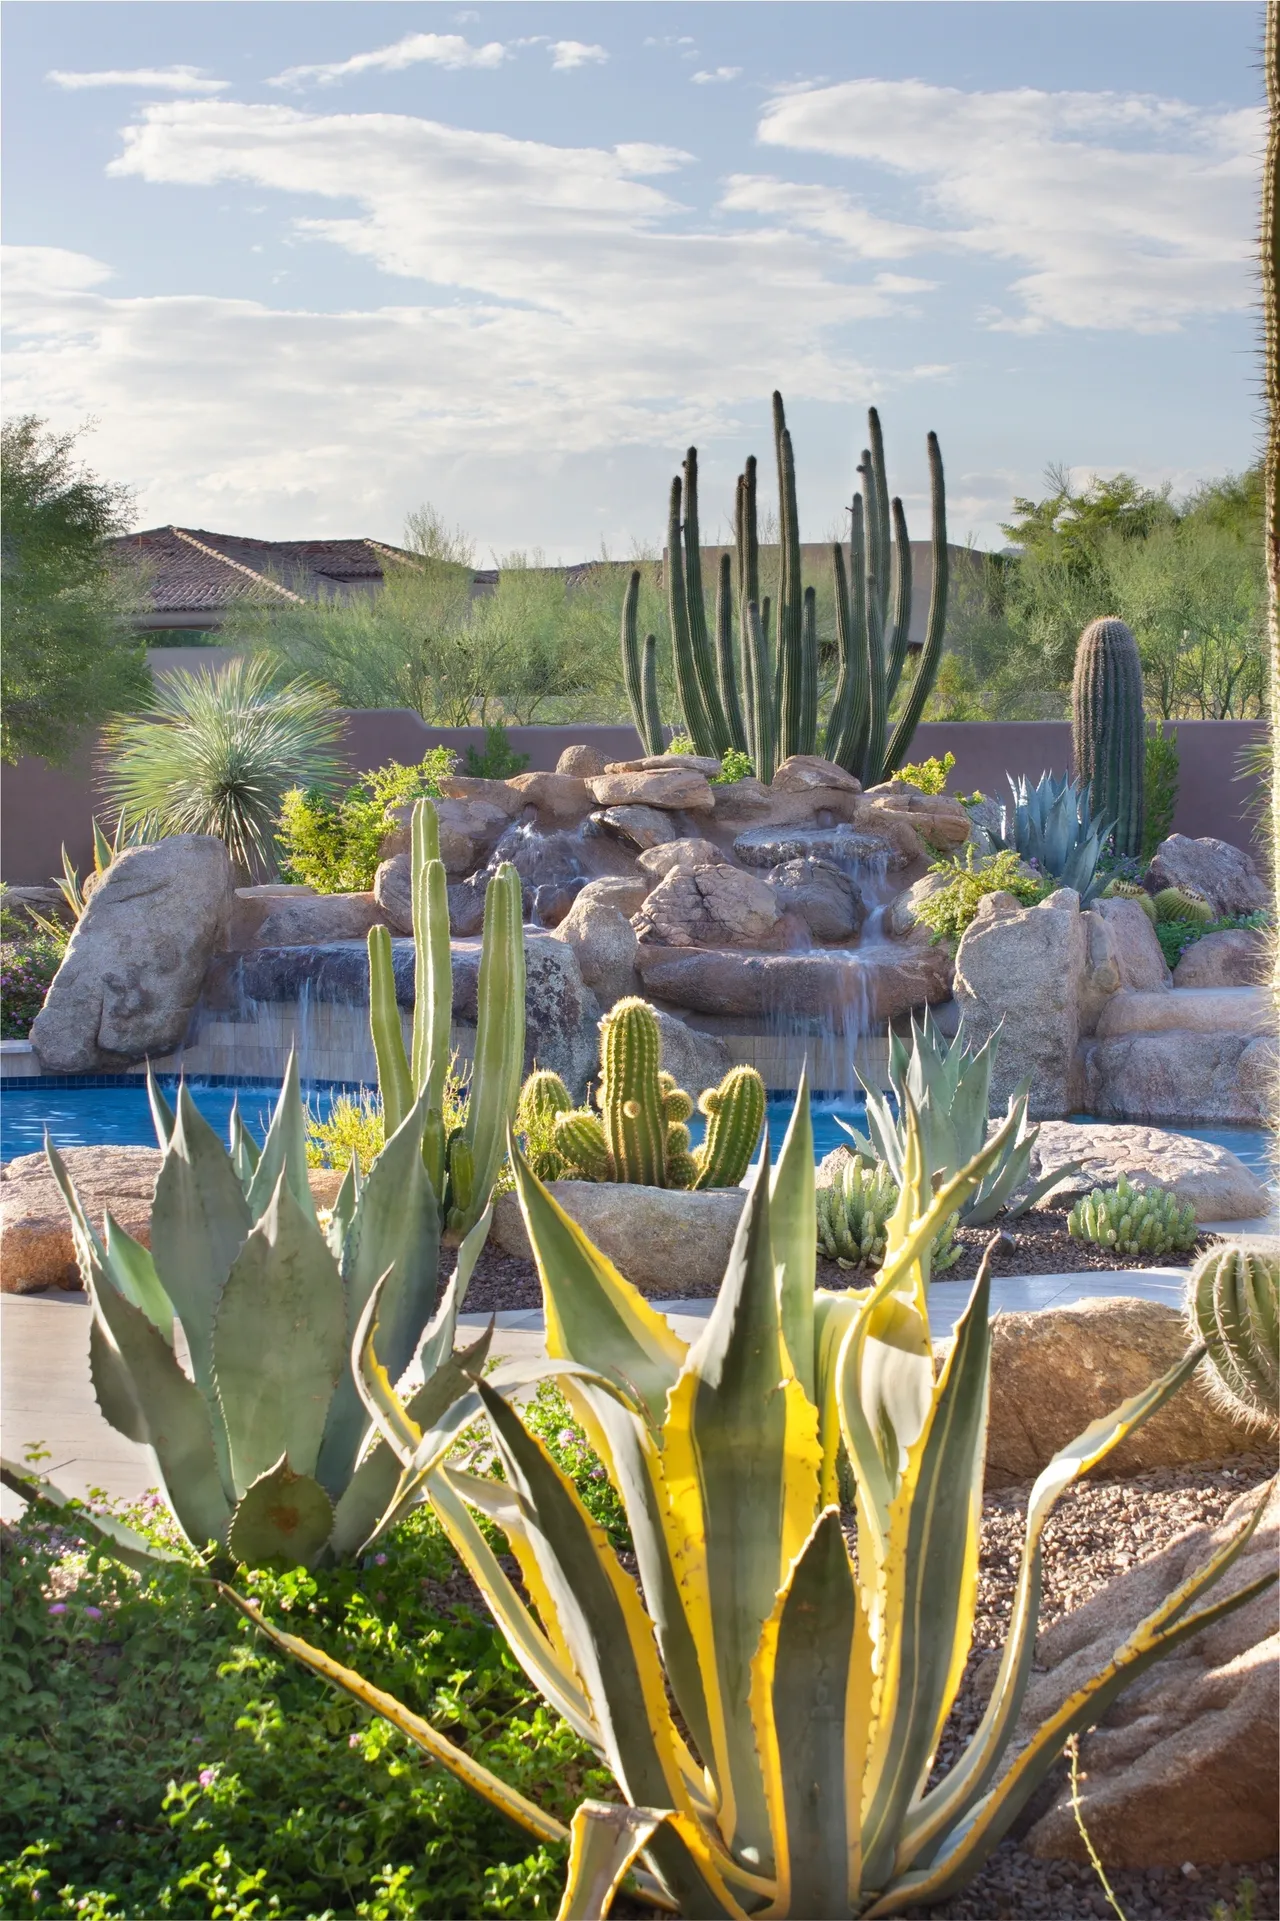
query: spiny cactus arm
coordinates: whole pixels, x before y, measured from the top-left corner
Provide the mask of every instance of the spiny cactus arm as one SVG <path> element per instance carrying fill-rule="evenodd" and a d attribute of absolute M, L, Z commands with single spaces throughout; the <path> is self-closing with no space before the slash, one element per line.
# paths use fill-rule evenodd
<path fill-rule="evenodd" d="M 746 460 L 742 477 L 742 502 L 739 535 L 739 602 L 754 600 L 759 602 L 759 557 L 756 456 L 751 455 Z"/>
<path fill-rule="evenodd" d="M 747 641 L 747 659 L 754 719 L 754 731 L 751 750 L 757 778 L 766 785 L 772 781 L 776 767 L 777 744 L 775 731 L 776 709 L 773 693 L 773 677 L 769 659 L 767 621 L 753 600 L 747 604 L 744 631 Z"/>
<path fill-rule="evenodd" d="M 927 441 L 932 503 L 932 571 L 931 594 L 924 641 L 902 711 L 883 763 L 884 773 L 891 773 L 905 761 L 913 736 L 935 681 L 941 657 L 946 624 L 949 574 L 944 470 L 936 433 L 930 432 Z"/>
<path fill-rule="evenodd" d="M 526 992 L 521 879 L 513 864 L 502 862 L 486 890 L 483 940 L 478 981 L 476 1045 L 464 1137 L 472 1162 L 471 1192 L 453 1194 L 448 1223 L 451 1231 L 465 1233 L 483 1214 L 506 1152 L 507 1131 L 519 1096 L 524 1057 Z"/>
<path fill-rule="evenodd" d="M 887 637 L 890 615 L 891 548 L 891 513 L 882 427 L 877 409 L 871 407 L 868 412 L 868 448 L 864 454 L 869 482 L 868 505 L 868 541 L 869 569 L 874 578 L 877 609 L 882 636 Z"/>
<path fill-rule="evenodd" d="M 439 857 L 438 817 L 429 799 L 416 800 L 411 819 L 412 869 L 412 912 L 415 947 L 415 996 L 411 1067 L 415 1094 L 425 1092 L 427 1112 L 443 1112 L 444 1086 L 449 1059 L 452 1012 L 452 969 L 446 871 Z"/>
<path fill-rule="evenodd" d="M 748 604 L 753 597 L 746 592 L 748 530 L 747 526 L 748 500 L 746 473 L 739 475 L 735 491 L 735 535 L 739 628 L 739 656 L 743 727 L 747 753 L 753 756 L 756 734 L 754 667 L 751 651 L 751 638 L 748 621 Z M 750 462 L 752 481 L 751 512 L 754 519 L 754 462 Z"/>
<path fill-rule="evenodd" d="M 391 936 L 385 924 L 370 929 L 367 939 L 370 987 L 370 1030 L 374 1047 L 385 1132 L 388 1137 L 398 1129 L 413 1103 L 413 1086 L 409 1059 L 406 1053 L 396 995 Z"/>
<path fill-rule="evenodd" d="M 624 600 L 621 624 L 621 650 L 625 684 L 634 724 L 647 754 L 659 754 L 663 751 L 660 718 L 656 738 L 652 724 L 656 711 L 656 641 L 653 636 L 645 636 L 643 664 L 638 636 L 637 618 L 641 573 L 637 567 L 632 572 Z M 651 650 L 653 654 L 653 698 L 650 702 L 648 684 Z"/>
<path fill-rule="evenodd" d="M 667 532 L 666 577 L 667 595 L 677 693 L 686 728 L 698 755 L 719 756 L 721 750 L 716 746 L 700 685 L 693 652 L 686 592 L 681 514 L 683 489 L 680 477 L 674 477 L 671 486 Z"/>
<path fill-rule="evenodd" d="M 555 1145 L 568 1165 L 579 1178 L 600 1182 L 614 1179 L 614 1166 L 601 1120 L 588 1107 L 557 1115 L 554 1126 Z"/>
<path fill-rule="evenodd" d="M 708 1122 L 704 1143 L 695 1153 L 698 1188 L 738 1186 L 749 1169 L 764 1121 L 766 1101 L 763 1081 L 756 1069 L 742 1065 L 730 1071 L 715 1090 L 705 1090 L 698 1103 Z"/>
<path fill-rule="evenodd" d="M 801 649 L 801 723 L 798 752 L 815 754 L 817 745 L 818 691 L 818 646 L 816 612 L 816 590 L 811 585 L 804 590 L 802 614 Z"/>
<path fill-rule="evenodd" d="M 666 743 L 659 699 L 657 671 L 657 637 L 651 633 L 645 636 L 643 652 L 642 684 L 646 730 L 645 737 L 650 744 L 650 752 L 664 753 Z"/>
<path fill-rule="evenodd" d="M 892 500 L 893 539 L 893 609 L 887 647 L 887 701 L 891 705 L 897 692 L 908 653 L 913 587 L 911 548 L 903 504 L 899 497 Z"/>
<path fill-rule="evenodd" d="M 715 616 L 716 644 L 716 673 L 721 702 L 733 747 L 742 752 L 749 752 L 737 682 L 734 658 L 732 568 L 731 558 L 727 550 L 721 557 L 718 574 Z"/>
<path fill-rule="evenodd" d="M 871 542 L 877 518 L 869 454 L 865 454 L 861 471 L 867 491 L 864 506 L 864 520 L 866 531 L 866 583 L 867 683 L 868 715 L 866 743 L 861 755 L 863 785 L 876 785 L 883 777 L 888 716 L 883 623 L 883 585 L 876 572 L 878 562 Z"/>
<path fill-rule="evenodd" d="M 803 595 L 794 454 L 780 392 L 773 393 L 773 415 L 778 478 L 780 558 L 779 563 L 778 708 L 778 751 L 782 759 L 803 749 L 799 744 L 803 738 L 804 716 Z"/>
<path fill-rule="evenodd" d="M 618 1180 L 645 1185 L 665 1186 L 666 1120 L 661 1082 L 661 1036 L 654 1010 L 638 996 L 618 1001 L 600 1023 L 601 1084 L 600 1101 L 604 1133 Z"/>
<path fill-rule="evenodd" d="M 717 683 L 717 661 L 708 632 L 703 585 L 698 502 L 697 448 L 689 447 L 684 465 L 684 570 L 688 624 L 693 661 L 703 705 L 714 744 L 712 752 L 720 756 L 734 744 Z"/>
<path fill-rule="evenodd" d="M 842 547 L 837 541 L 832 547 L 838 670 L 836 686 L 827 723 L 824 746 L 825 757 L 841 765 L 845 764 L 841 757 L 848 747 L 847 737 L 854 690 L 854 667 L 850 655 L 852 617 L 849 603 L 848 582 Z"/>

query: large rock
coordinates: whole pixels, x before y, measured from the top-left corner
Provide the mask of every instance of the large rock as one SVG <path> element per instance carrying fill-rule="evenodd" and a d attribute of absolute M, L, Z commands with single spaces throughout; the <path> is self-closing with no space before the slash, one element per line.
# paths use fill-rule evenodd
<path fill-rule="evenodd" d="M 1270 1588 L 1161 1658 L 1129 1685 L 1080 1744 L 1080 1813 L 1091 1840 L 1106 1865 L 1121 1868 L 1204 1866 L 1266 1858 L 1274 1853 L 1280 1781 L 1280 1652 L 1274 1588 Z M 1258 1505 L 1258 1489 L 1237 1499 L 1218 1527 L 1194 1526 L 1153 1557 L 1124 1573 L 1040 1635 L 1017 1739 L 1023 1741 L 1097 1671 L 1116 1649 L 1242 1526 Z M 1201 1598 L 1204 1606 L 1274 1572 L 1280 1544 L 1280 1503 L 1273 1485 L 1260 1525 L 1240 1557 Z M 1088 1860 L 1066 1782 L 1022 1843 L 1034 1857 Z"/>
<path fill-rule="evenodd" d="M 1086 968 L 1081 990 L 1080 1032 L 1092 1032 L 1109 997 L 1123 990 L 1156 991 L 1169 987 L 1169 972 L 1152 923 L 1138 900 L 1119 897 L 1096 901 L 1084 917 L 1086 936 Z"/>
<path fill-rule="evenodd" d="M 1084 1162 L 1082 1173 L 1067 1178 L 1041 1205 L 1059 1207 L 1095 1187 L 1112 1188 L 1122 1174 L 1136 1187 L 1156 1185 L 1173 1190 L 1181 1202 L 1194 1205 L 1198 1222 L 1205 1223 L 1264 1217 L 1272 1207 L 1268 1190 L 1229 1148 L 1144 1125 L 1046 1121 L 1041 1123 L 1032 1163 L 1041 1174 L 1076 1161 Z"/>
<path fill-rule="evenodd" d="M 858 794 L 862 791 L 860 781 L 839 765 L 817 755 L 795 754 L 783 760 L 776 770 L 771 784 L 774 791 L 807 793 L 832 790 Z"/>
<path fill-rule="evenodd" d="M 1021 1079 L 1031 1075 L 1030 1113 L 1037 1118 L 1064 1115 L 1076 1105 L 1073 1072 L 1078 1035 L 1079 1004 L 1085 964 L 1085 930 L 1077 893 L 1062 888 L 1034 907 L 1003 912 L 997 896 L 987 896 L 960 943 L 956 958 L 954 992 L 971 1046 L 979 1044 L 1001 1029 L 991 1089 L 993 1106 L 1003 1106 Z"/>
<path fill-rule="evenodd" d="M 577 1098 L 597 1066 L 600 1002 L 584 982 L 574 950 L 556 934 L 525 929 L 526 992 L 526 1072 L 537 1066 L 558 1072 Z M 453 1014 L 456 1021 L 472 1027 L 476 1021 L 480 942 L 455 940 L 452 945 L 453 973 Z M 413 1005 L 413 949 L 406 941 L 396 956 L 397 997 L 401 1005 Z"/>
<path fill-rule="evenodd" d="M 81 1285 L 67 1210 L 43 1152 L 21 1156 L 0 1167 L 0 1290 L 22 1294 L 50 1287 L 73 1289 Z M 90 1219 L 101 1232 L 106 1211 L 136 1240 L 149 1247 L 151 1209 L 161 1158 L 158 1148 L 98 1146 L 61 1149 L 61 1156 Z M 313 1169 L 308 1176 L 318 1205 L 331 1205 L 341 1178 L 329 1169 Z"/>
<path fill-rule="evenodd" d="M 863 1033 L 870 1021 L 883 1022 L 928 1004 L 950 998 L 953 966 L 946 948 L 925 942 L 891 943 L 863 950 L 770 953 L 688 949 L 652 946 L 641 940 L 636 958 L 648 992 L 690 1011 L 714 1014 L 819 1018 L 831 1021 L 834 1031 Z"/>
<path fill-rule="evenodd" d="M 518 817 L 526 804 L 524 795 L 510 782 L 480 777 L 453 774 L 440 777 L 438 784 L 442 796 L 447 799 L 481 802 L 499 812 L 508 820 Z M 413 803 L 409 802 L 408 807 L 411 814 Z"/>
<path fill-rule="evenodd" d="M 1144 883 L 1152 893 L 1169 886 L 1190 886 L 1207 897 L 1217 917 L 1228 917 L 1267 909 L 1272 905 L 1270 892 L 1248 853 L 1232 844 L 1212 837 L 1194 839 L 1176 833 L 1160 843 L 1153 857 Z"/>
<path fill-rule="evenodd" d="M 932 869 L 893 899 L 886 916 L 886 927 L 891 936 L 899 938 L 908 936 L 918 924 L 918 909 L 926 901 L 950 884 L 950 875 Z"/>
<path fill-rule="evenodd" d="M 595 747 L 585 744 L 575 744 L 563 750 L 557 762 L 555 773 L 582 779 L 605 772 L 607 767 L 605 756 Z"/>
<path fill-rule="evenodd" d="M 1260 987 L 1231 988 L 1182 988 L 1159 992 L 1122 991 L 1106 1002 L 1097 1022 L 1099 1040 L 1125 1034 L 1182 1031 L 1197 1034 L 1257 1035 L 1275 1031 L 1276 1019 L 1269 991 Z"/>
<path fill-rule="evenodd" d="M 581 849 L 576 837 L 562 830 L 544 831 L 530 821 L 511 825 L 495 845 L 488 863 L 495 867 L 502 861 L 510 862 L 516 869 L 526 890 L 548 885 L 563 886 L 581 877 Z"/>
<path fill-rule="evenodd" d="M 827 945 L 848 941 L 859 931 L 866 917 L 866 910 L 860 895 L 846 874 L 831 862 L 822 859 L 806 858 L 785 862 L 770 871 L 768 878 L 783 911 L 799 914 L 817 943 Z"/>
<path fill-rule="evenodd" d="M 451 881 L 446 888 L 451 935 L 455 938 L 467 937 L 482 932 L 487 889 L 493 875 L 489 869 L 483 869 L 461 881 Z M 398 932 L 412 933 L 411 918 L 408 925 L 401 924 Z"/>
<path fill-rule="evenodd" d="M 781 807 L 787 818 L 810 819 L 816 811 L 812 796 L 805 794 L 793 796 L 791 808 L 782 807 L 784 797 L 752 776 L 733 782 L 717 783 L 712 790 L 717 825 L 728 829 L 772 820 Z"/>
<path fill-rule="evenodd" d="M 539 824 L 543 826 L 574 827 L 590 813 L 593 803 L 585 778 L 558 770 L 554 772 L 537 771 L 516 775 L 504 785 L 519 798 L 521 805 L 529 804 L 537 807 Z"/>
<path fill-rule="evenodd" d="M 971 825 L 969 815 L 957 800 L 949 796 L 924 794 L 907 783 L 892 781 L 866 791 L 865 799 L 879 811 L 902 816 L 910 827 L 931 847 L 943 852 L 954 849 L 970 839 Z"/>
<path fill-rule="evenodd" d="M 674 812 L 712 813 L 714 801 L 706 776 L 697 770 L 681 767 L 672 769 L 610 773 L 593 777 L 586 784 L 598 808 L 638 805 Z"/>
<path fill-rule="evenodd" d="M 811 825 L 750 827 L 736 837 L 733 850 L 747 866 L 769 868 L 797 859 L 822 858 L 840 865 L 899 872 L 921 858 L 924 851 L 910 826 L 900 829 L 891 814 L 877 817 L 870 807 L 857 826 L 847 823 L 826 827 Z"/>
<path fill-rule="evenodd" d="M 608 762 L 602 771 L 607 774 L 656 771 L 661 772 L 698 772 L 709 778 L 719 774 L 721 761 L 714 757 L 691 754 L 668 754 L 642 756 L 631 760 Z"/>
<path fill-rule="evenodd" d="M 690 1191 L 625 1184 L 555 1181 L 549 1188 L 560 1204 L 628 1280 L 648 1293 L 680 1298 L 693 1289 L 704 1290 L 722 1278 L 744 1200 L 743 1189 Z M 511 1254 L 531 1258 L 531 1250 L 516 1195 L 504 1193 L 496 1204 L 491 1234 L 496 1244 Z"/>
<path fill-rule="evenodd" d="M 624 805 L 605 808 L 591 814 L 590 821 L 597 830 L 641 852 L 679 839 L 678 831 L 667 813 L 652 806 Z"/>
<path fill-rule="evenodd" d="M 43 1072 L 86 1073 L 117 1068 L 174 1050 L 183 1040 L 210 961 L 229 929 L 234 903 L 233 869 L 224 844 L 213 836 L 183 835 L 127 849 L 112 860 L 81 917 L 30 1035 Z"/>
<path fill-rule="evenodd" d="M 645 873 L 630 875 L 605 876 L 586 882 L 579 891 L 576 899 L 605 902 L 619 909 L 628 919 L 639 910 L 652 887 L 653 882 Z"/>
<path fill-rule="evenodd" d="M 776 944 L 778 923 L 783 909 L 775 890 L 758 876 L 727 865 L 708 865 L 689 870 L 679 868 L 667 874 L 646 900 L 636 923 L 642 941 L 669 947 L 740 947 L 763 948 Z"/>
<path fill-rule="evenodd" d="M 679 1085 L 695 1099 L 706 1088 L 718 1086 L 733 1065 L 728 1049 L 717 1037 L 694 1028 L 670 1012 L 655 1010 L 661 1038 L 661 1062 L 663 1070 L 671 1073 Z"/>
<path fill-rule="evenodd" d="M 583 981 L 594 992 L 602 1008 L 608 1009 L 618 1000 L 636 992 L 640 984 L 636 972 L 637 936 L 628 916 L 618 905 L 591 895 L 589 890 L 582 890 L 553 936 L 570 947 L 576 956 Z"/>
<path fill-rule="evenodd" d="M 1177 1031 L 1132 1034 L 1087 1042 L 1082 1053 L 1082 1105 L 1100 1118 L 1173 1123 L 1221 1122 L 1250 1126 L 1266 1122 L 1272 1113 L 1278 1064 L 1276 1041 L 1271 1037 Z"/>
<path fill-rule="evenodd" d="M 462 798 L 444 798 L 434 803 L 438 823 L 440 857 L 450 877 L 463 877 L 486 864 L 489 855 L 513 819 L 505 783 L 451 776 L 451 783 L 474 790 L 502 789 L 502 801 L 494 800 L 485 792 Z M 385 861 L 410 851 L 413 801 L 393 805 L 387 812 L 388 832 L 381 842 L 380 854 Z"/>
<path fill-rule="evenodd" d="M 375 891 L 306 896 L 274 900 L 258 931 L 258 944 L 276 946 L 303 945 L 342 940 L 365 941 L 371 926 L 392 923 L 377 894 L 375 882 Z"/>
<path fill-rule="evenodd" d="M 1240 987 L 1265 983 L 1269 972 L 1268 935 L 1261 929 L 1236 928 L 1218 930 L 1204 936 L 1185 950 L 1173 973 L 1173 985 L 1178 988 Z"/>
<path fill-rule="evenodd" d="M 996 1487 L 1033 1480 L 1061 1448 L 1092 1423 L 1171 1369 L 1190 1344 L 1181 1313 L 1172 1306 L 1124 1296 L 1087 1299 L 1066 1307 L 996 1315 L 992 1322 L 991 1389 L 986 1462 L 986 1485 Z M 1257 1430 L 1215 1403 L 1206 1362 L 1169 1402 L 1107 1458 L 1107 1472 L 1123 1473 L 1250 1452 L 1258 1446 Z"/>
<path fill-rule="evenodd" d="M 698 836 L 677 839 L 648 849 L 638 856 L 637 865 L 655 883 L 675 868 L 689 870 L 706 865 L 729 864 L 727 857 L 715 843 Z"/>

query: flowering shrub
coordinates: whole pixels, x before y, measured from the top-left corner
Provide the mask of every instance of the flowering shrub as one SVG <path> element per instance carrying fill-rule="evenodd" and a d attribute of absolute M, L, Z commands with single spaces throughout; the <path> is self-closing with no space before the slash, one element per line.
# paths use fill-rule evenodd
<path fill-rule="evenodd" d="M 905 763 L 888 777 L 909 783 L 927 795 L 939 795 L 944 792 L 946 781 L 955 764 L 955 756 L 948 751 L 941 759 L 935 756 L 918 763 Z"/>
<path fill-rule="evenodd" d="M 7 1039 L 25 1039 L 35 1017 L 40 1011 L 50 984 L 61 963 L 66 943 L 42 931 L 0 942 L 0 1037 Z"/>

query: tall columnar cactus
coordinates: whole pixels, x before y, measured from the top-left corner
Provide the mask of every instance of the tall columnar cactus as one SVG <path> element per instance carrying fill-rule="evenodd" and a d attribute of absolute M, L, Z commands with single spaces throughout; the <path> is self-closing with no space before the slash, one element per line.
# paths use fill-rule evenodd
<path fill-rule="evenodd" d="M 773 394 L 773 420 L 779 496 L 776 649 L 770 642 L 771 599 L 761 596 L 756 459 L 749 457 L 736 489 L 735 529 L 738 648 L 735 662 L 727 584 L 732 565 L 725 555 L 720 568 L 714 648 L 707 633 L 699 552 L 696 449 L 689 449 L 682 478 L 672 482 L 667 539 L 667 583 L 677 689 L 686 729 L 698 753 L 721 757 L 729 745 L 749 753 L 761 781 L 770 782 L 779 760 L 818 750 L 819 662 L 815 591 L 803 585 L 794 454 L 781 394 Z M 944 476 L 936 435 L 927 437 L 932 503 L 933 581 L 924 643 L 893 729 L 889 721 L 908 659 L 912 596 L 911 548 L 901 500 L 889 498 L 880 420 L 873 408 L 869 416 L 869 443 L 858 469 L 862 490 L 853 500 L 849 564 L 839 544 L 834 549 L 838 680 L 825 731 L 825 754 L 873 786 L 902 764 L 936 677 L 945 627 L 948 578 Z M 624 660 L 630 689 L 639 673 L 634 637 L 628 642 L 624 617 Z"/>
<path fill-rule="evenodd" d="M 415 949 L 415 993 L 411 1055 L 406 1053 L 396 993 L 391 938 L 385 926 L 369 931 L 370 1022 L 388 1139 L 417 1101 L 424 1104 L 423 1158 L 449 1236 L 463 1236 L 485 1211 L 506 1151 L 506 1135 L 519 1095 L 524 1052 L 525 974 L 520 876 L 510 863 L 500 864 L 486 892 L 477 996 L 477 1026 L 466 1122 L 447 1139 L 443 1124 L 444 1083 L 450 1057 L 452 978 L 446 874 L 439 856 L 438 820 L 430 801 L 421 798 L 414 805 L 411 830 L 412 866 L 411 892 Z"/>
<path fill-rule="evenodd" d="M 1275 1427 L 1280 1419 L 1280 1260 L 1273 1254 L 1233 1245 L 1219 1245 L 1200 1258 L 1188 1279 L 1186 1298 L 1189 1336 L 1206 1344 L 1219 1398 L 1232 1409 L 1263 1426 Z"/>
<path fill-rule="evenodd" d="M 705 1140 L 693 1155 L 697 1172 L 694 1187 L 701 1188 L 737 1186 L 747 1173 L 765 1118 L 766 1099 L 763 1082 L 757 1070 L 744 1065 L 733 1068 L 716 1088 L 703 1091 L 697 1105 L 707 1122 Z"/>
<path fill-rule="evenodd" d="M 656 651 L 657 641 L 653 634 L 646 635 L 641 650 L 637 621 L 641 574 L 638 568 L 632 571 L 623 607 L 621 631 L 621 645 L 625 682 L 634 723 L 646 752 L 652 755 L 662 754 L 665 745 L 657 689 Z"/>
<path fill-rule="evenodd" d="M 1072 690 L 1072 723 L 1076 779 L 1089 787 L 1094 811 L 1115 822 L 1115 852 L 1129 857 L 1141 855 L 1143 842 L 1145 731 L 1142 670 L 1136 641 L 1130 628 L 1119 618 L 1105 617 L 1093 621 L 1083 630 L 1077 647 Z"/>

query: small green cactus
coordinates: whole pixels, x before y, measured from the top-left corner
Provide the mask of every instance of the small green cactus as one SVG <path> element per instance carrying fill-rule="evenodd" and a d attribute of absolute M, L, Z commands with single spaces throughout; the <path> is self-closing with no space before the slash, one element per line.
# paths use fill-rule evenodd
<path fill-rule="evenodd" d="M 766 1101 L 765 1088 L 757 1069 L 740 1065 L 729 1072 L 717 1088 L 704 1091 L 697 1104 L 707 1120 L 706 1139 L 694 1156 L 697 1171 L 694 1186 L 701 1188 L 737 1186 L 748 1171 L 764 1121 Z"/>
<path fill-rule="evenodd" d="M 838 1170 L 830 1186 L 816 1189 L 818 1249 L 821 1254 L 844 1268 L 878 1269 L 884 1258 L 887 1223 L 897 1206 L 900 1191 L 886 1163 L 874 1161 L 860 1155 L 852 1155 Z M 933 1273 L 944 1271 L 959 1259 L 964 1247 L 953 1244 L 959 1214 L 952 1214 L 938 1231 L 931 1250 L 930 1261 Z"/>
<path fill-rule="evenodd" d="M 588 1108 L 572 1110 L 556 1117 L 554 1144 L 563 1161 L 563 1176 L 601 1182 L 617 1178 L 601 1120 Z"/>
<path fill-rule="evenodd" d="M 1158 918 L 1156 904 L 1152 897 L 1140 884 L 1117 877 L 1111 880 L 1102 890 L 1102 898 L 1135 899 L 1154 925 Z"/>
<path fill-rule="evenodd" d="M 1173 1192 L 1156 1186 L 1137 1190 L 1122 1174 L 1113 1190 L 1096 1189 L 1076 1203 L 1069 1216 L 1068 1229 L 1072 1236 L 1127 1255 L 1156 1255 L 1189 1249 L 1198 1237 L 1194 1205 L 1181 1203 Z"/>
<path fill-rule="evenodd" d="M 1207 924 L 1215 918 L 1212 905 L 1204 895 L 1192 887 L 1181 885 L 1162 889 L 1154 897 L 1153 903 L 1157 922 L 1179 922 Z"/>
<path fill-rule="evenodd" d="M 555 1144 L 555 1125 L 559 1116 L 574 1111 L 572 1096 L 560 1076 L 549 1070 L 535 1070 L 524 1083 L 517 1106 L 515 1128 L 524 1140 L 526 1158 L 535 1175 L 544 1182 L 560 1178 L 565 1171 L 564 1157 Z"/>
<path fill-rule="evenodd" d="M 1205 1341 L 1214 1376 L 1215 1397 L 1231 1410 L 1262 1427 L 1277 1428 L 1280 1399 L 1280 1260 L 1275 1255 L 1223 1243 L 1202 1256 L 1190 1273 L 1186 1295 L 1188 1329 L 1193 1339 Z"/>

